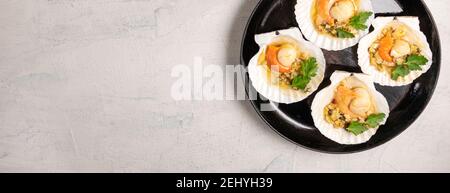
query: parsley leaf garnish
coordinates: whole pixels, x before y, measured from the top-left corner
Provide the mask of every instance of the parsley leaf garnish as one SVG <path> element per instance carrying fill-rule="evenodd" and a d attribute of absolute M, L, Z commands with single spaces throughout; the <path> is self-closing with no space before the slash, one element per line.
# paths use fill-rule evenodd
<path fill-rule="evenodd" d="M 337 36 L 339 38 L 354 38 L 355 36 L 354 34 L 350 32 L 343 28 L 336 28 Z"/>
<path fill-rule="evenodd" d="M 379 113 L 381 114 L 374 114 L 370 115 L 364 123 L 363 123 L 356 121 L 351 122 L 349 126 L 348 125 L 347 130 L 355 135 L 359 135 L 365 132 L 371 128 L 375 128 L 379 126 L 383 121 L 386 117 L 387 116 L 383 113 Z"/>
<path fill-rule="evenodd" d="M 359 135 L 363 133 L 369 129 L 363 124 L 365 123 L 359 123 L 361 122 L 353 121 L 355 122 L 351 122 L 351 123 L 347 129 L 347 130 L 355 135 Z"/>
<path fill-rule="evenodd" d="M 369 17 L 373 15 L 373 12 L 362 12 L 356 15 L 351 18 L 349 24 L 354 28 L 358 30 L 364 30 L 368 28 L 368 25 L 367 27 L 366 23 L 369 18 Z"/>
<path fill-rule="evenodd" d="M 407 76 L 410 72 L 410 68 L 409 70 L 408 66 L 404 65 L 400 65 L 396 66 L 392 73 L 392 79 L 394 80 L 398 80 L 399 77 L 403 77 Z"/>
<path fill-rule="evenodd" d="M 294 78 L 292 84 L 293 87 L 298 88 L 304 90 L 305 90 L 307 85 L 310 81 L 311 79 L 307 77 L 303 76 L 298 76 Z"/>
<path fill-rule="evenodd" d="M 305 90 L 307 85 L 308 85 L 312 78 L 316 76 L 317 74 L 318 66 L 316 58 L 312 57 L 311 57 L 306 60 L 302 62 L 300 71 L 300 75 L 294 78 L 292 82 L 292 87 L 297 88 L 303 90 Z"/>
<path fill-rule="evenodd" d="M 422 66 L 425 65 L 428 61 L 429 60 L 425 57 L 421 55 L 414 54 L 407 57 L 407 62 L 406 60 L 405 64 L 399 65 L 397 65 L 392 73 L 392 79 L 394 80 L 398 80 L 399 77 L 404 77 L 408 75 L 411 71 L 417 71 L 422 70 Z"/>
<path fill-rule="evenodd" d="M 317 75 L 318 66 L 316 58 L 312 57 L 310 57 L 301 64 L 301 71 L 303 75 L 309 77 L 313 77 Z"/>
<path fill-rule="evenodd" d="M 407 58 L 406 65 L 412 70 L 414 70 L 414 67 L 419 70 L 422 70 L 420 66 L 425 65 L 428 61 L 428 59 L 421 55 L 419 55 L 413 54 L 415 55 L 411 55 Z"/>
<path fill-rule="evenodd" d="M 383 113 L 379 113 L 381 114 L 373 114 L 368 117 L 366 121 L 366 125 L 370 128 L 375 128 L 380 125 L 381 122 L 385 119 L 386 115 Z"/>

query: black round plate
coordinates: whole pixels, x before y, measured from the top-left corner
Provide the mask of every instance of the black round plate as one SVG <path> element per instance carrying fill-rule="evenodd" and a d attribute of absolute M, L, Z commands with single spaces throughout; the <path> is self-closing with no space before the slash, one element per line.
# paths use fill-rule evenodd
<path fill-rule="evenodd" d="M 329 153 L 352 153 L 367 150 L 380 145 L 392 139 L 404 131 L 416 120 L 426 107 L 432 96 L 437 83 L 440 70 L 441 55 L 439 35 L 434 21 L 428 9 L 421 0 L 396 0 L 404 11 L 397 14 L 376 14 L 376 16 L 419 16 L 421 24 L 421 29 L 427 37 L 433 53 L 433 63 L 431 69 L 410 85 L 402 87 L 384 87 L 376 84 L 377 89 L 386 97 L 390 105 L 391 113 L 386 125 L 382 126 L 374 136 L 367 143 L 356 145 L 341 145 L 324 137 L 314 125 L 311 115 L 310 107 L 316 92 L 307 99 L 301 102 L 289 105 L 279 104 L 274 111 L 261 111 L 261 104 L 271 103 L 260 98 L 250 101 L 257 112 L 266 123 L 283 137 L 301 146 L 317 151 Z M 297 0 L 260 0 L 249 21 L 245 30 L 241 50 L 241 65 L 247 67 L 249 60 L 257 53 L 259 48 L 254 39 L 254 35 L 298 26 L 295 18 L 294 9 Z M 327 69 L 324 81 L 320 86 L 319 91 L 330 84 L 329 76 L 336 70 L 342 70 L 352 72 L 361 72 L 357 62 L 356 46 L 336 52 L 323 50 L 327 61 Z M 247 95 L 251 92 L 256 93 L 248 77 L 248 73 L 243 73 L 245 80 Z"/>

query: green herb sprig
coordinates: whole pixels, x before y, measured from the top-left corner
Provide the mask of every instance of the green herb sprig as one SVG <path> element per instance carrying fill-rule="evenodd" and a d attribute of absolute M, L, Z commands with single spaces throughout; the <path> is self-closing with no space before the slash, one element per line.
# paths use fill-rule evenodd
<path fill-rule="evenodd" d="M 359 122 L 355 121 L 351 122 L 347 129 L 347 130 L 355 135 L 359 135 L 365 132 L 371 128 L 375 128 L 379 126 L 383 121 L 386 117 L 387 116 L 383 113 L 379 113 L 381 114 L 374 114 L 370 115 L 364 123 Z"/>
<path fill-rule="evenodd" d="M 355 35 L 344 28 L 336 28 L 337 36 L 339 38 L 354 38 L 355 36 Z"/>
<path fill-rule="evenodd" d="M 373 12 L 361 12 L 359 13 L 351 18 L 350 17 L 349 25 L 355 29 L 358 30 L 364 30 L 368 28 L 368 27 L 366 24 L 366 23 L 369 18 L 369 17 L 373 15 Z M 354 34 L 347 29 L 340 27 L 341 28 L 336 28 L 336 34 L 338 38 L 354 38 L 355 36 L 355 34 Z"/>
<path fill-rule="evenodd" d="M 392 79 L 394 80 L 398 80 L 398 78 L 407 76 L 408 75 L 412 72 L 410 71 L 418 71 L 422 70 L 422 66 L 424 66 L 427 62 L 428 64 L 428 59 L 425 57 L 421 55 L 415 54 L 408 56 L 406 61 L 404 64 L 398 65 L 395 67 L 391 75 Z"/>
<path fill-rule="evenodd" d="M 294 78 L 291 86 L 298 89 L 305 90 L 311 79 L 317 75 L 318 67 L 318 66 L 316 58 L 312 57 L 309 58 L 301 63 L 300 75 Z"/>
<path fill-rule="evenodd" d="M 368 28 L 368 25 L 367 27 L 366 23 L 369 18 L 369 17 L 373 15 L 373 12 L 360 12 L 360 13 L 356 15 L 351 18 L 349 24 L 354 28 L 358 30 L 364 30 Z"/>

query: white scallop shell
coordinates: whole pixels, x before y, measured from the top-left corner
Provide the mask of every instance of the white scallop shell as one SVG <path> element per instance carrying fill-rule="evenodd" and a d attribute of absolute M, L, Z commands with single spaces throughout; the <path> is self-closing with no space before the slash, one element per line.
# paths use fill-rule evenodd
<path fill-rule="evenodd" d="M 354 76 L 366 84 L 368 88 L 371 95 L 376 103 L 378 112 L 386 114 L 386 119 L 381 125 L 385 124 L 390 112 L 389 106 L 387 101 L 385 97 L 375 89 L 373 82 L 369 76 L 364 74 L 354 74 L 340 71 L 336 71 L 331 77 L 331 85 L 318 93 L 315 98 L 313 102 L 311 107 L 312 111 L 312 115 L 315 125 L 323 135 L 332 140 L 340 144 L 349 145 L 360 144 L 369 141 L 372 136 L 376 134 L 378 128 L 373 128 L 359 135 L 355 135 L 347 131 L 343 128 L 334 128 L 334 126 L 326 121 L 324 117 L 324 110 L 327 105 L 331 103 L 334 97 L 336 89 L 342 80 L 353 75 Z"/>
<path fill-rule="evenodd" d="M 394 21 L 395 17 L 378 17 L 373 21 L 374 31 L 362 39 L 361 40 L 358 49 L 358 63 L 364 73 L 371 75 L 374 81 L 375 82 L 381 85 L 388 86 L 402 86 L 410 84 L 416 79 L 426 72 L 431 68 L 433 55 L 425 35 L 420 30 L 420 23 L 418 17 L 396 17 L 396 20 L 407 26 L 412 29 L 412 30 L 419 39 L 422 44 L 422 54 L 429 60 L 427 64 L 422 67 L 422 71 L 412 71 L 408 76 L 394 80 L 387 74 L 376 69 L 370 62 L 370 58 L 368 49 L 385 27 Z"/>
<path fill-rule="evenodd" d="M 295 7 L 295 13 L 297 22 L 302 32 L 307 39 L 323 49 L 335 51 L 342 50 L 353 46 L 357 44 L 361 38 L 369 33 L 369 28 L 365 30 L 360 30 L 358 34 L 356 34 L 354 38 L 338 38 L 325 34 L 323 34 L 317 31 L 315 26 L 314 26 L 311 12 L 315 0 L 297 0 L 297 4 Z M 367 11 L 374 12 L 372 5 L 370 0 L 360 0 L 359 11 Z M 374 14 L 367 20 L 366 25 L 370 26 L 374 18 Z"/>
<path fill-rule="evenodd" d="M 256 43 L 260 46 L 259 52 L 250 60 L 248 68 L 250 78 L 253 86 L 261 95 L 270 100 L 278 103 L 289 104 L 301 101 L 317 90 L 324 78 L 325 68 L 326 62 L 322 50 L 311 43 L 303 39 L 300 30 L 297 28 L 292 28 L 263 34 L 256 35 L 255 38 Z M 308 92 L 300 91 L 302 90 L 286 89 L 280 89 L 279 86 L 272 84 L 267 77 L 267 66 L 258 64 L 258 58 L 265 49 L 275 38 L 280 36 L 289 38 L 296 42 L 302 51 L 317 59 L 318 67 L 318 71 L 316 76 L 312 78 L 311 82 L 308 85 Z"/>

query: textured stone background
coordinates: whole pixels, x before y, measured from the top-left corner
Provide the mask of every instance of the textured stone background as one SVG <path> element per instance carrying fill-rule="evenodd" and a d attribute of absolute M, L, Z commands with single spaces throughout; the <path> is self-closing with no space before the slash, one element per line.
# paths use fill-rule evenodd
<path fill-rule="evenodd" d="M 179 64 L 192 65 L 196 56 L 202 57 L 204 63 L 222 66 L 239 63 L 239 47 L 244 26 L 257 0 L 16 0 L 1 0 L 0 5 L 0 172 L 208 172 L 430 172 L 450 172 L 450 128 L 447 122 L 450 111 L 449 92 L 450 70 L 448 66 L 450 45 L 448 20 L 450 5 L 447 1 L 426 0 L 439 26 L 443 48 L 442 74 L 436 94 L 425 112 L 414 125 L 401 135 L 385 145 L 370 151 L 349 155 L 330 155 L 312 152 L 289 143 L 270 130 L 259 118 L 247 102 L 228 101 L 202 102 L 174 102 L 170 96 L 170 89 L 174 79 L 170 77 L 172 67 Z"/>

